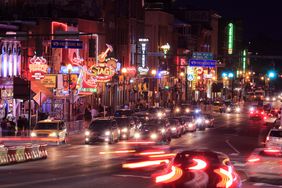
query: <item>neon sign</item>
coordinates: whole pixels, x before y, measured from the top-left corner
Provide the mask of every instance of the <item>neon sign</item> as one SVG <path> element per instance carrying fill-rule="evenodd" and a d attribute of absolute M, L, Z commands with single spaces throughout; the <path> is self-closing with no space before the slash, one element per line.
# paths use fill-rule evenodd
<path fill-rule="evenodd" d="M 229 23 L 228 26 L 228 54 L 232 54 L 233 52 L 233 47 L 234 33 L 234 27 L 233 23 Z"/>
<path fill-rule="evenodd" d="M 29 68 L 29 72 L 31 73 L 31 77 L 32 77 L 37 80 L 39 80 L 43 78 L 44 78 L 44 76 L 48 71 L 48 67 L 47 62 L 45 58 L 41 57 L 34 56 L 34 57 L 30 59 Z"/>
<path fill-rule="evenodd" d="M 147 48 L 147 44 L 149 41 L 150 40 L 146 38 L 144 39 L 140 38 L 139 41 L 141 48 L 141 65 L 142 66 L 138 67 L 138 71 L 140 75 L 146 75 L 148 73 L 149 69 L 146 64 L 146 58 Z"/>

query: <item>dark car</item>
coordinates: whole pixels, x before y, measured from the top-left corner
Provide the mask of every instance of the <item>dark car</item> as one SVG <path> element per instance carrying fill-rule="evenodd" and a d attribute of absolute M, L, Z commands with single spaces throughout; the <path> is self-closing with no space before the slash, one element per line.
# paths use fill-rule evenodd
<path fill-rule="evenodd" d="M 110 119 L 103 118 L 99 119 L 96 119 L 91 122 L 88 129 L 85 132 L 85 143 L 87 144 L 95 142 L 106 142 L 110 144 L 111 144 L 118 141 L 119 139 L 119 130 L 117 124 L 117 123 L 114 119 Z"/>
<path fill-rule="evenodd" d="M 218 187 L 227 188 L 237 188 L 241 187 L 241 181 L 239 176 L 232 165 L 228 156 L 222 153 L 212 151 L 208 150 L 189 150 L 178 153 L 172 161 L 168 166 L 164 172 L 153 175 L 156 183 L 161 185 L 166 188 L 186 188 L 203 187 L 212 188 Z"/>
<path fill-rule="evenodd" d="M 167 120 L 161 119 L 153 119 L 145 122 L 142 125 L 139 129 L 134 135 L 134 139 L 139 140 L 147 140 L 154 141 L 158 143 L 169 143 L 171 140 L 171 133 L 169 123 Z"/>
<path fill-rule="evenodd" d="M 130 109 L 118 109 L 120 110 L 116 110 L 114 114 L 114 117 L 117 117 L 130 116 L 134 113 L 134 111 Z"/>
<path fill-rule="evenodd" d="M 128 139 L 134 136 L 135 130 L 137 129 L 134 119 L 131 117 L 115 117 L 114 119 L 116 120 L 118 128 L 119 128 L 120 132 L 120 139 Z"/>
<path fill-rule="evenodd" d="M 171 136 L 175 138 L 177 138 L 181 137 L 181 135 L 185 132 L 184 127 L 185 126 L 181 124 L 179 120 L 180 119 L 174 118 L 170 118 L 168 119 L 170 126 Z"/>

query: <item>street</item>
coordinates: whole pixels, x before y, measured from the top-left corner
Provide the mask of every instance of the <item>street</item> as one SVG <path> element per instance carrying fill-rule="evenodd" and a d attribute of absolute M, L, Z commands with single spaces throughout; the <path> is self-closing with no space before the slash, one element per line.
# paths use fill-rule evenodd
<path fill-rule="evenodd" d="M 103 144 L 93 145 L 84 145 L 83 139 L 83 135 L 76 135 L 69 139 L 68 144 L 59 146 L 50 146 L 48 149 L 49 157 L 45 160 L 25 163 L 14 165 L 0 167 L 1 177 L 1 187 L 82 187 L 121 187 L 125 188 L 133 187 L 137 188 L 146 187 L 156 187 L 152 182 L 151 175 L 155 172 L 152 170 L 125 170 L 121 168 L 121 164 L 126 160 L 128 154 L 108 154 L 102 155 L 98 152 L 107 151 L 111 151 L 125 149 L 129 149 L 128 145 L 122 142 L 112 145 Z M 278 187 L 276 186 L 267 184 L 270 182 L 249 182 L 244 171 L 244 162 L 253 149 L 262 145 L 268 130 L 267 127 L 263 126 L 260 121 L 249 120 L 248 116 L 241 114 L 215 114 L 215 128 L 207 129 L 204 131 L 199 131 L 192 133 L 188 133 L 177 139 L 172 140 L 170 147 L 180 149 L 188 149 L 206 148 L 225 153 L 230 157 L 241 177 L 243 183 L 243 187 Z"/>

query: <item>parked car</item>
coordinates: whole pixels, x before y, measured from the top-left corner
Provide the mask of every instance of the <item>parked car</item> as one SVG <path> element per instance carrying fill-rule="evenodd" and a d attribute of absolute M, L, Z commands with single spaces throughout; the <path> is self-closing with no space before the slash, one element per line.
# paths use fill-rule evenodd
<path fill-rule="evenodd" d="M 184 132 L 184 127 L 177 118 L 170 118 L 168 119 L 170 128 L 171 134 L 172 137 L 177 138 L 181 137 L 181 136 Z"/>
<path fill-rule="evenodd" d="M 117 123 L 114 119 L 110 118 L 97 118 L 90 123 L 89 127 L 85 132 L 85 143 L 87 144 L 95 142 L 106 142 L 110 144 L 112 144 L 119 141 L 119 130 L 117 124 Z"/>

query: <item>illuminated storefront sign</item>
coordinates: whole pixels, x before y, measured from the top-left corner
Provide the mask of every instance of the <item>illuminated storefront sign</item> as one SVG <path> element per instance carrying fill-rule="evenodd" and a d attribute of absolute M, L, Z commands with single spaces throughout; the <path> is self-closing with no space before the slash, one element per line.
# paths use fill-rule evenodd
<path fill-rule="evenodd" d="M 74 73 L 79 74 L 80 72 L 80 67 L 77 66 L 73 66 L 72 69 L 71 73 Z M 64 74 L 68 74 L 67 66 L 61 66 L 60 73 Z"/>
<path fill-rule="evenodd" d="M 147 44 L 149 41 L 149 39 L 145 38 L 140 38 L 139 41 L 139 46 L 141 47 L 139 53 L 141 53 L 141 57 L 140 62 L 141 60 L 141 64 L 138 68 L 138 71 L 140 75 L 145 75 L 149 72 L 149 68 L 147 66 L 146 58 L 147 48 Z"/>
<path fill-rule="evenodd" d="M 48 67 L 46 59 L 42 57 L 38 57 L 34 56 L 34 57 L 30 59 L 29 68 L 29 72 L 31 73 L 31 77 L 37 80 L 39 80 L 45 77 L 44 76 L 48 71 Z"/>
<path fill-rule="evenodd" d="M 126 74 L 132 77 L 136 75 L 136 68 L 134 67 L 125 67 L 126 71 Z"/>
<path fill-rule="evenodd" d="M 44 75 L 46 76 L 42 79 L 41 80 L 41 84 L 45 86 L 47 88 L 56 88 L 57 86 L 57 76 L 55 75 L 48 74 L 50 75 Z"/>
<path fill-rule="evenodd" d="M 234 33 L 234 27 L 233 23 L 229 23 L 228 26 L 228 54 L 232 54 L 233 52 Z"/>
<path fill-rule="evenodd" d="M 243 73 L 247 72 L 246 71 L 246 67 L 247 57 L 247 50 L 245 50 L 247 49 L 243 50 L 242 63 L 243 63 L 242 68 L 243 66 Z"/>
<path fill-rule="evenodd" d="M 90 67 L 87 73 L 87 74 L 91 75 L 91 76 L 96 78 L 97 82 L 107 82 L 111 80 L 112 76 L 114 76 L 115 72 L 115 68 L 109 65 L 103 63 L 103 64 L 94 65 Z"/>

